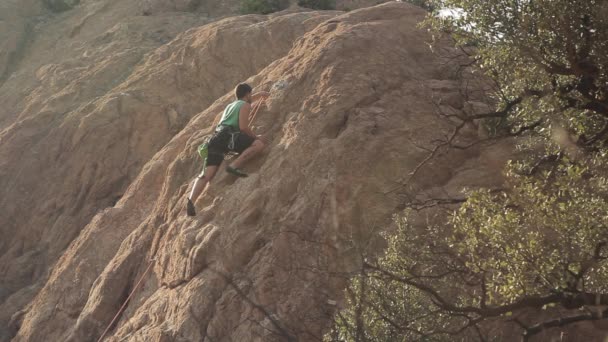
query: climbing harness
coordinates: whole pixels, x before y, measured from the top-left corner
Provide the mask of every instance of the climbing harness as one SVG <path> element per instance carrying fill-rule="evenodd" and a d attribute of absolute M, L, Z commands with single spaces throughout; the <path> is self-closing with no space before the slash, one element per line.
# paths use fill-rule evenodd
<path fill-rule="evenodd" d="M 110 329 L 120 316 L 126 307 L 126 306 L 134 294 L 137 290 L 148 273 L 152 268 L 153 263 L 154 265 L 155 257 L 149 261 L 148 266 L 139 280 L 135 286 L 114 317 L 103 333 L 97 341 L 97 342 L 101 342 L 109 331 Z"/>
<path fill-rule="evenodd" d="M 209 154 L 209 143 L 212 136 L 208 134 L 204 139 L 202 144 L 198 146 L 197 151 L 199 155 L 203 161 L 203 169 L 199 176 L 199 177 L 204 177 L 205 173 L 207 158 Z M 237 154 L 234 151 L 236 144 L 236 138 L 240 132 L 230 128 L 229 126 L 226 126 L 222 129 L 226 129 L 230 130 L 226 133 L 230 134 L 227 147 L 229 152 L 226 155 L 230 158 Z M 265 103 L 265 99 L 256 102 L 253 106 L 252 113 L 251 117 L 249 121 L 249 127 L 252 124 L 261 106 Z"/>
<path fill-rule="evenodd" d="M 231 130 L 227 133 L 230 134 L 230 138 L 227 146 L 229 151 L 234 151 L 234 150 L 236 143 L 236 138 L 240 132 Z"/>
<path fill-rule="evenodd" d="M 228 150 L 233 152 L 236 145 L 236 138 L 240 133 L 240 131 L 236 131 L 233 130 L 229 131 L 230 137 L 230 139 L 228 145 Z M 264 99 L 263 99 L 254 104 L 251 117 L 248 125 L 251 126 L 260 108 L 265 101 Z"/>
<path fill-rule="evenodd" d="M 204 139 L 202 144 L 198 146 L 197 150 L 200 156 L 205 161 L 209 153 L 208 148 L 211 137 L 207 135 Z M 236 138 L 240 132 L 231 129 L 228 133 L 230 134 L 230 138 L 227 146 L 230 151 L 234 150 L 236 143 Z M 254 104 L 251 119 L 250 117 L 249 125 L 252 124 L 261 106 L 264 104 L 265 100 L 260 100 Z M 227 125 L 225 129 L 229 129 Z"/>

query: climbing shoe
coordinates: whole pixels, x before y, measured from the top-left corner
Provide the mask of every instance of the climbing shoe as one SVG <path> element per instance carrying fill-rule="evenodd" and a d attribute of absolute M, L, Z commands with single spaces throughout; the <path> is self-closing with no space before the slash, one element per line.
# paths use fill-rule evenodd
<path fill-rule="evenodd" d="M 238 177 L 248 177 L 248 174 L 245 173 L 241 170 L 240 169 L 229 166 L 227 166 L 226 171 L 229 173 L 234 175 Z"/>
<path fill-rule="evenodd" d="M 195 216 L 196 214 L 195 207 L 192 201 L 188 197 L 187 204 L 187 215 L 190 216 Z"/>

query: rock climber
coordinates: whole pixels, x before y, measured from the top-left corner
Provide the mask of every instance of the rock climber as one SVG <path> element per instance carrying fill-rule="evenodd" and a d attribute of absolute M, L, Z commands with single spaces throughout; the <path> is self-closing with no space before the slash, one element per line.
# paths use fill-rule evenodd
<path fill-rule="evenodd" d="M 213 179 L 225 156 L 229 151 L 239 154 L 238 158 L 225 168 L 227 172 L 238 177 L 245 177 L 249 176 L 240 169 L 244 163 L 263 150 L 264 144 L 260 136 L 256 136 L 249 126 L 252 103 L 258 100 L 265 99 L 271 94 L 264 91 L 252 94 L 252 86 L 241 82 L 235 89 L 236 100 L 226 107 L 214 134 L 208 142 L 208 155 L 205 162 L 205 167 L 195 181 L 187 201 L 187 216 L 195 216 L 196 212 L 194 204 L 209 182 Z"/>

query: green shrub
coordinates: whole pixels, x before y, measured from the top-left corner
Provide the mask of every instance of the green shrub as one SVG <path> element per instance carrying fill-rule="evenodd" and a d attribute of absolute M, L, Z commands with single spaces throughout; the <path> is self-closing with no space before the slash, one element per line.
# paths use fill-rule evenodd
<path fill-rule="evenodd" d="M 244 14 L 250 14 L 254 13 L 261 14 L 267 14 L 279 11 L 286 9 L 289 5 L 289 0 L 241 0 L 241 12 Z"/>
<path fill-rule="evenodd" d="M 429 11 L 433 11 L 435 8 L 435 7 L 432 0 L 406 0 L 406 1 L 415 5 L 423 8 Z"/>
<path fill-rule="evenodd" d="M 80 3 L 80 0 L 44 0 L 44 2 L 48 8 L 52 11 L 57 13 L 66 11 L 71 9 L 76 6 Z"/>
<path fill-rule="evenodd" d="M 319 10 L 334 10 L 336 7 L 335 0 L 298 0 L 298 5 L 301 7 Z"/>

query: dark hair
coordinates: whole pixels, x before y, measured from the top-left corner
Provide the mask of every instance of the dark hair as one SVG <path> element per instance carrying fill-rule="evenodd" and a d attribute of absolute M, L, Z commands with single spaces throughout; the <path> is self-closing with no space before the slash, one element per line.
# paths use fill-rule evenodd
<path fill-rule="evenodd" d="M 248 94 L 252 92 L 252 87 L 245 83 L 241 83 L 236 87 L 235 92 L 237 99 L 241 99 L 247 95 Z"/>

